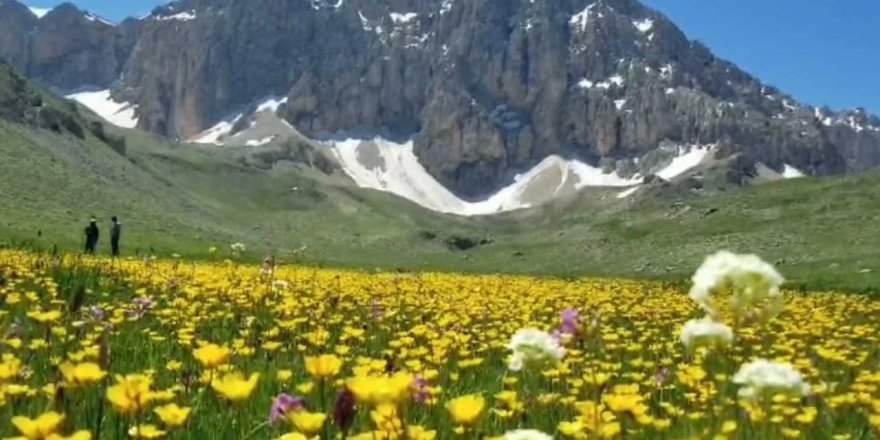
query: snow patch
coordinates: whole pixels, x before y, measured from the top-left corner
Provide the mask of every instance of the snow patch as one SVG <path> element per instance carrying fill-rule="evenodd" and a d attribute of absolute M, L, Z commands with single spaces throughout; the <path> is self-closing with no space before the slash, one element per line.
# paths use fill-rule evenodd
<path fill-rule="evenodd" d="M 839 113 L 827 115 L 819 109 L 814 109 L 814 113 L 824 126 L 831 127 L 837 125 L 847 126 L 857 133 L 860 133 L 866 130 L 874 132 L 880 132 L 880 127 L 874 125 L 862 123 L 854 114 L 841 114 Z"/>
<path fill-rule="evenodd" d="M 363 30 L 366 32 L 375 32 L 379 37 L 382 42 L 385 43 L 384 31 L 381 25 L 378 24 L 374 25 L 367 17 L 363 15 L 362 11 L 357 11 L 362 25 Z"/>
<path fill-rule="evenodd" d="M 702 163 L 713 149 L 715 144 L 702 146 L 691 145 L 679 147 L 679 152 L 672 162 L 661 170 L 654 173 L 657 176 L 667 181 L 681 175 Z M 626 199 L 644 186 L 637 184 L 640 177 L 638 174 L 631 179 L 634 186 L 617 194 L 617 199 Z M 634 158 L 635 163 L 638 164 L 640 158 Z"/>
<path fill-rule="evenodd" d="M 641 20 L 637 21 L 633 21 L 633 24 L 640 32 L 645 33 L 649 32 L 653 28 L 654 20 L 648 18 Z"/>
<path fill-rule="evenodd" d="M 570 20 L 570 24 L 577 30 L 581 31 L 585 30 L 589 21 L 590 17 L 594 12 L 594 8 L 596 7 L 597 3 L 595 3 L 588 6 L 580 12 L 573 15 Z M 595 13 L 598 18 L 602 18 L 603 16 L 600 11 Z"/>
<path fill-rule="evenodd" d="M 628 101 L 625 99 L 619 99 L 614 101 L 615 106 L 618 111 L 622 110 Z"/>
<path fill-rule="evenodd" d="M 441 6 L 440 13 L 442 15 L 447 13 L 451 11 L 453 7 L 454 1 L 455 0 L 443 0 L 443 2 Z"/>
<path fill-rule="evenodd" d="M 104 18 L 94 14 L 90 12 L 84 12 L 83 15 L 86 20 L 94 22 L 98 22 L 110 26 L 116 26 L 116 24 Z"/>
<path fill-rule="evenodd" d="M 170 21 L 174 20 L 181 21 L 189 21 L 194 20 L 197 18 L 195 10 L 187 11 L 165 16 L 154 16 L 153 18 L 159 21 Z"/>
<path fill-rule="evenodd" d="M 51 8 L 50 8 L 29 7 L 29 9 L 38 19 L 42 18 L 52 10 Z"/>
<path fill-rule="evenodd" d="M 274 113 L 277 113 L 278 108 L 283 104 L 287 103 L 288 99 L 287 97 L 282 98 L 271 97 L 267 98 L 256 107 L 256 112 L 270 111 Z"/>
<path fill-rule="evenodd" d="M 341 8 L 344 4 L 344 0 L 308 0 L 313 10 L 330 9 L 337 9 Z"/>
<path fill-rule="evenodd" d="M 223 145 L 226 137 L 232 133 L 233 128 L 238 121 L 245 117 L 244 113 L 239 113 L 230 116 L 220 121 L 213 126 L 202 132 L 189 140 L 189 142 L 199 144 L 206 144 Z M 274 96 L 270 96 L 259 101 L 256 105 L 253 115 L 257 115 L 266 111 L 276 114 L 279 107 L 287 102 L 287 97 L 279 98 Z M 268 141 L 254 145 L 250 144 L 255 140 L 248 141 L 245 146 L 259 146 L 272 141 L 271 137 Z M 261 142 L 267 140 L 264 138 L 255 141 Z"/>
<path fill-rule="evenodd" d="M 619 199 L 623 199 L 628 197 L 638 191 L 638 190 L 642 188 L 640 186 L 636 186 L 621 192 L 619 193 L 615 196 Z"/>
<path fill-rule="evenodd" d="M 230 134 L 231 133 L 235 123 L 239 121 L 243 116 L 241 113 L 229 119 L 225 120 L 219 122 L 215 125 L 199 134 L 194 138 L 189 141 L 198 144 L 209 144 L 222 145 L 221 138 Z"/>
<path fill-rule="evenodd" d="M 578 83 L 577 86 L 584 89 L 594 88 L 603 89 L 609 89 L 612 84 L 620 87 L 624 85 L 625 81 L 623 77 L 618 74 L 616 74 L 606 80 L 594 82 L 585 78 L 581 79 Z"/>
<path fill-rule="evenodd" d="M 638 182 L 621 178 L 615 174 L 605 174 L 602 170 L 574 160 L 567 160 L 557 156 L 550 156 L 527 172 L 516 177 L 514 182 L 483 201 L 469 202 L 458 197 L 433 178 L 419 162 L 413 150 L 413 142 L 399 144 L 379 138 L 371 140 L 349 139 L 329 144 L 331 152 L 347 175 L 360 187 L 387 192 L 403 197 L 431 210 L 465 216 L 490 215 L 539 205 L 586 187 L 597 186 L 630 186 Z"/>
<path fill-rule="evenodd" d="M 277 137 L 273 135 L 265 138 L 252 140 L 248 140 L 245 145 L 248 147 L 256 147 L 260 146 L 265 145 L 273 141 L 273 140 Z"/>
<path fill-rule="evenodd" d="M 71 99 L 80 103 L 88 108 L 110 123 L 125 128 L 136 128 L 139 119 L 136 115 L 137 105 L 126 102 L 118 102 L 112 99 L 109 88 L 108 90 L 90 91 L 74 93 L 66 96 L 66 98 Z"/>
<path fill-rule="evenodd" d="M 679 150 L 679 155 L 674 158 L 671 164 L 654 174 L 666 180 L 671 180 L 702 163 L 711 150 L 711 147 L 702 147 L 692 146 L 689 151 Z"/>
<path fill-rule="evenodd" d="M 806 177 L 804 173 L 792 166 L 788 164 L 784 164 L 783 172 L 782 173 L 782 177 L 786 179 L 790 179 Z"/>
<path fill-rule="evenodd" d="M 411 13 L 401 13 L 393 12 L 389 14 L 392 20 L 396 24 L 404 24 L 408 23 L 413 20 L 415 20 L 418 16 L 418 14 L 410 12 Z"/>

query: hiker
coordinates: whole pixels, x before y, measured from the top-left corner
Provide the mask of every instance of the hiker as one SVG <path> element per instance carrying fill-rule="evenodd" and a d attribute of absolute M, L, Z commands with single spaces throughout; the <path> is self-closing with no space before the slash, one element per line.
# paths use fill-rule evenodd
<path fill-rule="evenodd" d="M 86 238 L 85 245 L 85 254 L 94 254 L 95 248 L 98 241 L 99 235 L 99 229 L 97 225 L 97 221 L 93 218 L 92 218 L 89 225 L 85 229 L 84 233 Z"/>
<path fill-rule="evenodd" d="M 121 232 L 121 224 L 116 216 L 111 217 L 111 239 L 112 257 L 119 257 L 119 244 Z"/>

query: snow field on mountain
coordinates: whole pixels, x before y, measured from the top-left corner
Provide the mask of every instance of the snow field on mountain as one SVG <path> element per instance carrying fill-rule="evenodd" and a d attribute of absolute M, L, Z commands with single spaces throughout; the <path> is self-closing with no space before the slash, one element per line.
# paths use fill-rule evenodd
<path fill-rule="evenodd" d="M 136 114 L 137 106 L 127 102 L 118 102 L 112 99 L 111 95 L 109 90 L 100 90 L 96 91 L 87 91 L 75 93 L 65 96 L 69 99 L 75 100 L 88 108 L 110 123 L 125 128 L 136 128 L 138 121 Z"/>

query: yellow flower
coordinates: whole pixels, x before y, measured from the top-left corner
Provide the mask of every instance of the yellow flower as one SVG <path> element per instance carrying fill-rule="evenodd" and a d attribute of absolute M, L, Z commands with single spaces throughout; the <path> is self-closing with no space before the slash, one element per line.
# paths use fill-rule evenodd
<path fill-rule="evenodd" d="M 229 357 L 230 351 L 229 347 L 213 344 L 206 344 L 196 349 L 193 352 L 194 357 L 200 362 L 203 367 L 211 369 L 218 367 L 227 363 Z"/>
<path fill-rule="evenodd" d="M 382 437 L 391 437 L 396 438 L 403 433 L 403 421 L 400 419 L 396 405 L 386 403 L 380 405 L 374 410 L 370 412 L 371 418 L 376 426 L 377 430 L 384 434 Z"/>
<path fill-rule="evenodd" d="M 290 433 L 288 433 L 276 438 L 276 440 L 311 440 L 306 436 L 300 433 L 294 432 Z"/>
<path fill-rule="evenodd" d="M 80 363 L 76 365 L 66 362 L 58 367 L 64 379 L 65 384 L 69 387 L 75 387 L 86 386 L 98 382 L 104 378 L 107 373 L 101 369 L 98 364 L 90 362 Z"/>
<path fill-rule="evenodd" d="M 135 439 L 155 439 L 163 436 L 167 433 L 159 429 L 154 425 L 150 424 L 144 424 L 140 425 L 131 427 L 128 432 L 129 436 Z"/>
<path fill-rule="evenodd" d="M 64 415 L 53 411 L 42 414 L 35 419 L 31 419 L 23 416 L 17 416 L 12 418 L 12 423 L 22 436 L 29 440 L 42 440 L 52 434 L 57 430 L 64 419 Z"/>
<path fill-rule="evenodd" d="M 432 430 L 428 430 L 421 426 L 417 425 L 410 425 L 407 429 L 408 438 L 412 440 L 435 440 L 437 436 L 436 431 Z"/>
<path fill-rule="evenodd" d="M 190 413 L 191 409 L 187 407 L 179 407 L 177 404 L 173 403 L 154 409 L 154 411 L 159 417 L 165 426 L 172 428 L 182 426 L 186 421 Z"/>
<path fill-rule="evenodd" d="M 308 395 L 309 394 L 314 390 L 314 383 L 309 381 L 308 381 L 297 385 L 296 388 L 298 392 L 304 395 Z"/>
<path fill-rule="evenodd" d="M 276 374 L 276 379 L 281 382 L 285 382 L 291 379 L 294 373 L 290 370 L 279 370 Z"/>
<path fill-rule="evenodd" d="M 165 368 L 170 371 L 175 372 L 179 371 L 181 370 L 183 366 L 182 362 L 174 360 L 172 360 L 167 362 Z"/>
<path fill-rule="evenodd" d="M 9 359 L 4 359 L 4 362 L 0 363 L 0 382 L 8 381 L 12 379 L 18 375 L 21 370 L 21 361 L 16 358 L 11 358 Z"/>
<path fill-rule="evenodd" d="M 734 432 L 737 428 L 737 423 L 734 421 L 731 420 L 723 422 L 721 431 L 725 434 L 729 434 Z"/>
<path fill-rule="evenodd" d="M 45 440 L 91 440 L 92 436 L 91 432 L 84 430 L 80 430 L 69 436 L 64 436 L 57 434 L 50 434 Z"/>
<path fill-rule="evenodd" d="M 618 394 L 616 393 L 603 396 L 603 401 L 608 407 L 612 411 L 616 413 L 629 413 L 636 417 L 644 415 L 648 409 L 642 402 L 642 397 L 637 394 Z"/>
<path fill-rule="evenodd" d="M 413 382 L 413 375 L 406 373 L 397 373 L 390 377 L 378 377 L 358 376 L 347 380 L 346 385 L 352 392 L 358 402 L 376 405 L 384 403 L 399 403 L 409 396 Z"/>
<path fill-rule="evenodd" d="M 337 375 L 341 369 L 342 361 L 335 355 L 330 354 L 330 355 L 325 354 L 317 357 L 305 357 L 305 366 L 307 373 L 316 378 L 331 378 Z"/>
<path fill-rule="evenodd" d="M 459 425 L 474 425 L 480 416 L 485 406 L 485 400 L 482 396 L 474 394 L 470 394 L 453 399 L 448 402 L 446 407 L 455 423 Z"/>
<path fill-rule="evenodd" d="M 297 430 L 309 436 L 313 435 L 320 431 L 326 419 L 326 414 L 320 413 L 313 413 L 303 410 L 298 411 L 292 411 L 287 414 L 288 420 L 295 426 Z"/>
<path fill-rule="evenodd" d="M 152 394 L 150 387 L 152 383 L 152 379 L 145 375 L 134 374 L 125 376 L 116 376 L 117 383 L 107 389 L 107 399 L 116 411 L 124 414 L 128 414 L 138 412 L 152 400 Z"/>
<path fill-rule="evenodd" d="M 567 437 L 580 438 L 585 438 L 584 426 L 578 421 L 572 422 L 562 421 L 564 422 L 560 422 L 557 428 L 560 433 Z"/>
<path fill-rule="evenodd" d="M 216 379 L 211 383 L 212 387 L 216 392 L 232 402 L 239 402 L 245 400 L 250 396 L 257 384 L 260 376 L 260 373 L 254 373 L 245 381 L 243 374 L 236 372 L 224 375 L 221 379 Z"/>
<path fill-rule="evenodd" d="M 599 436 L 602 438 L 607 439 L 615 437 L 619 435 L 622 429 L 622 428 L 619 422 L 613 422 L 609 423 L 606 423 L 602 425 L 599 431 Z"/>
<path fill-rule="evenodd" d="M 27 316 L 41 323 L 46 323 L 58 320 L 62 315 L 62 314 L 59 310 L 43 311 L 38 310 L 36 311 L 27 312 Z"/>

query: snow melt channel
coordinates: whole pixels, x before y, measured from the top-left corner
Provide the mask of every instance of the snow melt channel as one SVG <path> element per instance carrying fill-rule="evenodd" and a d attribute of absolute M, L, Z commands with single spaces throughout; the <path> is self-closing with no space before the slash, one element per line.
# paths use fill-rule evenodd
<path fill-rule="evenodd" d="M 399 144 L 378 138 L 371 141 L 352 139 L 331 143 L 330 150 L 348 176 L 352 178 L 359 187 L 388 192 L 410 200 L 431 210 L 465 216 L 487 215 L 536 206 L 572 194 L 585 187 L 595 186 L 612 187 L 624 187 L 634 185 L 636 181 L 624 179 L 615 174 L 607 174 L 598 169 L 578 161 L 564 159 L 558 156 L 550 156 L 527 172 L 516 177 L 514 182 L 482 202 L 468 202 L 458 197 L 433 178 L 419 162 L 414 152 L 412 142 Z"/>

